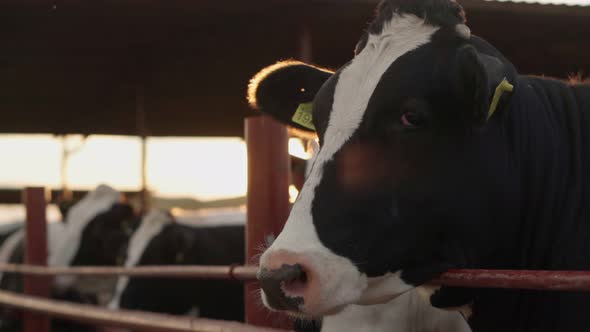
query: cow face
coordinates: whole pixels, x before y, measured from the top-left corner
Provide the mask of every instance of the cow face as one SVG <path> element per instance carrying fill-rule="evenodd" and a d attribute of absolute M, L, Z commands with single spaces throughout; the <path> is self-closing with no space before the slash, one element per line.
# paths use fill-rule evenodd
<path fill-rule="evenodd" d="M 191 307 L 190 297 L 184 295 L 196 281 L 161 278 L 146 279 L 142 278 L 130 278 L 121 291 L 118 306 L 125 309 L 142 310 L 175 314 L 185 314 Z M 171 224 L 164 227 L 160 233 L 150 240 L 137 263 L 139 265 L 187 265 L 191 256 L 190 250 L 193 241 L 190 233 L 175 224 Z"/>
<path fill-rule="evenodd" d="M 81 236 L 80 246 L 73 259 L 71 265 L 104 265 L 109 266 L 116 265 L 120 265 L 124 262 L 127 244 L 131 236 L 139 221 L 134 212 L 132 207 L 128 204 L 116 203 L 108 210 L 98 214 L 92 219 L 84 229 Z"/>
<path fill-rule="evenodd" d="M 190 256 L 188 252 L 193 243 L 191 232 L 186 232 L 184 228 L 174 223 L 172 216 L 166 212 L 154 210 L 144 217 L 139 227 L 130 240 L 127 252 L 125 266 L 130 267 L 140 265 L 186 265 Z M 180 298 L 180 294 L 188 289 L 188 281 L 159 278 L 149 279 L 120 277 L 117 284 L 116 295 L 108 306 L 115 308 L 137 309 L 160 312 L 176 313 L 181 314 L 186 312 L 190 306 L 185 303 L 174 303 L 173 298 Z"/>
<path fill-rule="evenodd" d="M 100 185 L 68 210 L 62 231 L 49 241 L 51 246 L 49 261 L 50 265 L 55 266 L 88 265 L 114 265 L 124 261 L 125 247 L 138 221 L 131 206 L 122 202 L 121 194 L 112 188 L 104 185 Z M 82 292 L 91 292 L 111 289 L 116 277 L 110 280 L 105 278 L 99 283 L 96 278 L 90 277 L 58 276 L 55 280 L 55 285 L 59 291 L 73 287 Z"/>
<path fill-rule="evenodd" d="M 484 221 L 499 216 L 493 209 L 494 201 L 512 199 L 504 191 L 509 187 L 511 171 L 501 136 L 484 126 L 492 89 L 509 71 L 510 67 L 496 51 L 483 41 L 471 37 L 459 6 L 451 1 L 400 1 L 383 1 L 379 16 L 359 44 L 355 58 L 335 73 L 298 62 L 279 63 L 264 70 L 251 81 L 248 98 L 253 106 L 282 120 L 291 119 L 298 104 L 313 101 L 313 122 L 320 140 L 321 148 L 282 232 L 261 258 L 259 275 L 264 303 L 270 308 L 310 316 L 330 314 L 351 303 L 382 303 L 424 282 L 451 267 L 467 264 L 469 257 L 462 249 L 474 233 L 486 229 Z"/>
<path fill-rule="evenodd" d="M 172 217 L 165 213 L 154 211 L 144 218 L 139 228 L 130 241 L 126 266 L 149 265 L 228 265 L 244 262 L 244 227 L 240 225 L 225 226 L 200 224 L 188 226 L 172 222 Z M 200 315 L 210 318 L 230 320 L 243 320 L 243 285 L 234 282 L 221 280 L 203 280 L 168 278 L 133 278 L 121 277 L 117 285 L 116 295 L 108 307 L 159 312 L 173 314 L 185 314 L 196 307 Z"/>

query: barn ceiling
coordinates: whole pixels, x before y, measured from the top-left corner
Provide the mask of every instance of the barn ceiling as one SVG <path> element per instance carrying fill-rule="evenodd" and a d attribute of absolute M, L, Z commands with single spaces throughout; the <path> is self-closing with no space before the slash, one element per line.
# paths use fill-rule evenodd
<path fill-rule="evenodd" d="M 300 52 L 300 37 L 305 28 L 311 35 L 311 47 L 314 63 L 336 68 L 350 59 L 354 45 L 372 16 L 376 2 L 372 0 L 200 0 L 92 0 L 1 0 L 0 8 L 0 133 L 81 133 L 137 135 L 143 132 L 158 136 L 241 136 L 244 117 L 251 114 L 244 97 L 247 80 L 262 67 L 280 59 L 297 58 Z M 489 40 L 508 56 L 522 72 L 563 77 L 581 71 L 590 75 L 590 8 L 463 0 L 470 26 L 475 33 Z"/>

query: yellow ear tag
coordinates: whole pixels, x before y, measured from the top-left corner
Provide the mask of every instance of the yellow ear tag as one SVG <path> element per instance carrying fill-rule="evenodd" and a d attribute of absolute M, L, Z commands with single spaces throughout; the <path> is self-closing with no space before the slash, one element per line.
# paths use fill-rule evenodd
<path fill-rule="evenodd" d="M 488 121 L 496 110 L 500 99 L 503 93 L 506 92 L 513 92 L 514 86 L 508 82 L 508 81 L 505 77 L 496 88 L 495 91 L 490 107 L 488 112 L 486 121 Z"/>
<path fill-rule="evenodd" d="M 293 122 L 311 130 L 315 130 L 315 126 L 313 125 L 312 116 L 312 103 L 301 103 L 292 118 Z"/>

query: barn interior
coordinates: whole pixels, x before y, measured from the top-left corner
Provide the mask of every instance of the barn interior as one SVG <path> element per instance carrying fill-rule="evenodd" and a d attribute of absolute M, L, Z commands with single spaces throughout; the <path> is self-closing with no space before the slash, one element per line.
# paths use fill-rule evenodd
<path fill-rule="evenodd" d="M 145 179 L 149 168 L 146 155 L 148 139 L 183 138 L 231 138 L 243 141 L 245 119 L 259 115 L 249 107 L 245 96 L 248 80 L 262 68 L 279 60 L 297 59 L 331 68 L 338 68 L 351 59 L 356 42 L 373 17 L 378 0 L 180 0 L 158 1 L 111 0 L 91 1 L 69 0 L 2 0 L 0 4 L 0 140 L 7 135 L 51 135 L 65 141 L 69 136 L 86 137 L 112 136 L 133 138 L 140 158 L 136 171 L 139 181 L 135 187 L 122 190 L 141 208 L 152 206 L 169 209 L 195 210 L 217 208 L 233 208 L 241 212 L 247 199 L 243 195 L 203 201 L 193 197 L 157 197 L 157 189 Z M 548 4 L 504 1 L 460 0 L 467 13 L 468 24 L 473 33 L 495 45 L 524 74 L 539 75 L 564 79 L 590 76 L 590 3 L 575 5 L 556 3 Z M 55 174 L 64 181 L 50 186 L 52 202 L 56 203 L 65 197 L 79 199 L 89 191 L 67 182 L 67 175 Z M 4 184 L 0 182 L 0 215 L 4 206 L 21 204 L 23 188 Z M 67 164 L 68 152 L 65 143 L 61 162 Z M 292 166 L 301 167 L 301 158 L 293 157 Z M 294 141 L 293 150 L 301 148 L 302 142 Z M 22 149 L 18 154 L 36 153 Z M 178 151 L 189 156 L 192 151 Z"/>

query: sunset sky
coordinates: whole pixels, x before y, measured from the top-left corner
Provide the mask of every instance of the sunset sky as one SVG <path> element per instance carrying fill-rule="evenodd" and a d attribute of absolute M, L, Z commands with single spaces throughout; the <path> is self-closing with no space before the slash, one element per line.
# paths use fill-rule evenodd
<path fill-rule="evenodd" d="M 246 147 L 242 140 L 237 138 L 150 138 L 148 142 L 148 185 L 160 196 L 187 196 L 205 200 L 245 195 L 246 189 Z M 90 136 L 83 144 L 82 148 L 70 158 L 68 166 L 68 181 L 71 187 L 77 189 L 90 189 L 101 183 L 109 184 L 120 190 L 137 190 L 140 186 L 140 139 L 133 137 L 101 136 Z M 56 188 L 60 186 L 62 141 L 49 135 L 0 135 L 0 154 L 2 158 L 0 177 L 0 187 L 21 187 L 27 185 L 42 185 Z M 80 145 L 80 139 L 69 139 L 69 146 Z"/>
<path fill-rule="evenodd" d="M 247 159 L 245 143 L 239 138 L 149 138 L 147 147 L 148 185 L 158 196 L 171 197 L 191 197 L 204 200 L 242 196 L 246 194 L 247 180 Z M 111 136 L 91 136 L 82 142 L 81 137 L 71 136 L 66 143 L 70 149 L 82 144 L 82 148 L 71 156 L 68 166 L 68 183 L 72 189 L 90 189 L 101 183 L 106 183 L 120 190 L 137 190 L 140 186 L 140 139 L 135 137 Z M 2 161 L 0 176 L 0 188 L 18 188 L 28 185 L 39 185 L 59 188 L 61 184 L 61 166 L 62 140 L 49 135 L 0 135 L 0 154 Z M 305 155 L 303 145 L 297 140 L 291 140 L 290 151 L 296 155 Z"/>

